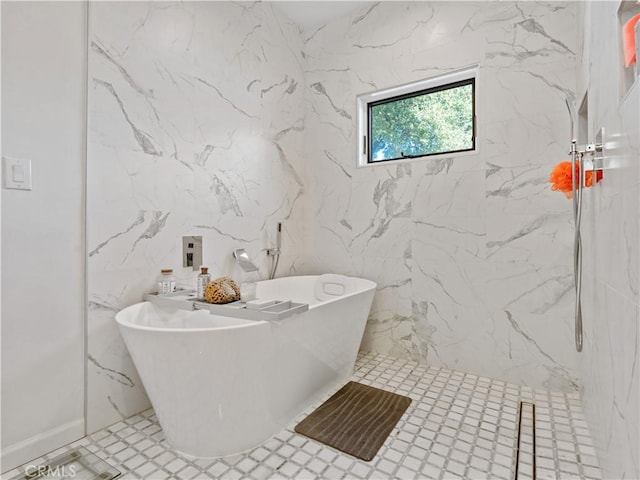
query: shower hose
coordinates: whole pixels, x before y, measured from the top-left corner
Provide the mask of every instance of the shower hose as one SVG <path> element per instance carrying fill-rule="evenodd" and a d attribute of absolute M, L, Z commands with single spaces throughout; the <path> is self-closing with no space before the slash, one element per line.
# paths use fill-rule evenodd
<path fill-rule="evenodd" d="M 575 229 L 573 254 L 574 258 L 575 312 L 575 342 L 577 351 L 581 353 L 583 346 L 583 333 L 581 303 L 582 275 L 582 257 L 581 234 L 582 196 L 582 188 L 584 173 L 584 165 L 582 161 L 582 156 L 577 149 L 576 140 L 573 140 L 571 146 L 572 182 L 573 206 L 574 225 Z M 577 168 L 575 163 L 578 162 Z"/>

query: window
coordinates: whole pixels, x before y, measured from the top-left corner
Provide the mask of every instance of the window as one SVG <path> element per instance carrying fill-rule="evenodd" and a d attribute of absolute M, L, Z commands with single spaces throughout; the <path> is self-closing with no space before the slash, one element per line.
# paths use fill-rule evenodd
<path fill-rule="evenodd" d="M 365 166 L 381 162 L 471 151 L 475 150 L 476 117 L 475 112 L 475 87 L 476 68 L 454 72 L 443 76 L 358 96 L 358 166 Z"/>

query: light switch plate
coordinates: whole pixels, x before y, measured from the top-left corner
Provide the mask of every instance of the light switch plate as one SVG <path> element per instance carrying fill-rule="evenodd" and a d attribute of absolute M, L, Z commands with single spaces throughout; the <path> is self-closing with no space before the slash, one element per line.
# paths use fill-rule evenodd
<path fill-rule="evenodd" d="M 2 170 L 3 188 L 7 189 L 32 190 L 31 165 L 31 160 L 25 159 L 20 159 L 12 157 L 2 156 Z"/>

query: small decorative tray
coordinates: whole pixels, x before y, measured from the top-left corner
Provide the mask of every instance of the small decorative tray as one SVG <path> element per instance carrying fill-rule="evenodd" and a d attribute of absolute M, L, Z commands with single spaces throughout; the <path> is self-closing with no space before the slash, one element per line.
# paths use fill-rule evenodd
<path fill-rule="evenodd" d="M 211 314 L 254 321 L 278 321 L 309 310 L 309 304 L 298 303 L 287 300 L 276 300 L 261 308 L 247 308 L 247 303 L 237 301 L 225 304 L 211 304 L 201 300 L 195 296 L 195 291 L 187 290 L 180 290 L 175 292 L 165 294 L 149 293 L 144 296 L 144 300 L 163 308 L 186 310 L 209 310 Z"/>

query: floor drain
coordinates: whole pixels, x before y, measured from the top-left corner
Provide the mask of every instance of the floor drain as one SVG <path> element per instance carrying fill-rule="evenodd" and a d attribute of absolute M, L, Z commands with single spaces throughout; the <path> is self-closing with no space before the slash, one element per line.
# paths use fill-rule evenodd
<path fill-rule="evenodd" d="M 78 447 L 57 456 L 45 464 L 29 464 L 24 467 L 24 472 L 12 478 L 11 480 L 33 480 L 47 478 L 85 480 L 112 480 L 120 476 L 121 472 L 83 447 Z"/>
<path fill-rule="evenodd" d="M 517 439 L 515 460 L 513 480 L 536 480 L 536 443 L 535 420 L 535 404 L 521 401 L 519 405 Z"/>

